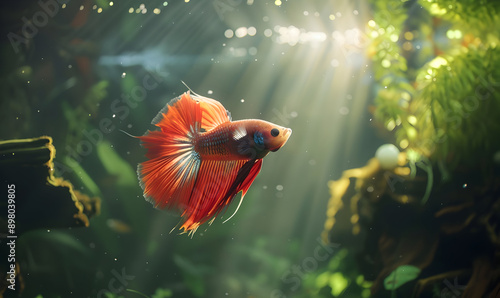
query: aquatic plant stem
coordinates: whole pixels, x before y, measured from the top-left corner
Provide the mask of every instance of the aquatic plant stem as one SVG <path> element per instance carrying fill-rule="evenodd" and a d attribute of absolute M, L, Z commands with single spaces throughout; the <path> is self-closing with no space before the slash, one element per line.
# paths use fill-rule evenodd
<path fill-rule="evenodd" d="M 148 296 L 138 291 L 131 289 L 126 289 L 127 293 L 128 292 L 134 293 L 146 298 L 150 298 Z"/>
<path fill-rule="evenodd" d="M 423 156 L 421 156 L 421 162 L 417 163 L 417 166 L 424 170 L 427 174 L 427 184 L 425 193 L 421 201 L 422 205 L 425 205 L 430 195 L 433 185 L 433 172 L 432 167 L 430 161 L 427 157 Z"/>

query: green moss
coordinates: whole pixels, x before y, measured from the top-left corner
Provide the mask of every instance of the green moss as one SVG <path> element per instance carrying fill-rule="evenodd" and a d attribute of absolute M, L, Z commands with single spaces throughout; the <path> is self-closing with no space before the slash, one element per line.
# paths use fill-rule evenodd
<path fill-rule="evenodd" d="M 500 6 L 496 1 L 471 1 L 433 0 L 419 1 L 427 11 L 418 20 L 406 18 L 404 1 L 376 1 L 374 17 L 368 24 L 369 34 L 372 38 L 372 48 L 375 78 L 379 87 L 375 100 L 375 117 L 387 130 L 395 132 L 396 143 L 404 149 L 411 149 L 435 162 L 439 161 L 444 168 L 451 170 L 460 164 L 476 164 L 486 157 L 490 157 L 499 147 L 500 123 L 496 120 L 500 114 L 500 54 L 498 34 L 479 35 L 477 29 L 495 33 L 500 27 L 497 13 Z M 462 38 L 459 42 L 450 41 L 440 50 L 433 40 L 427 47 L 432 51 L 427 51 L 425 46 L 418 52 L 413 48 L 404 50 L 400 39 L 407 34 L 429 38 L 436 34 L 436 25 L 429 26 L 430 16 L 448 21 L 443 27 L 454 28 L 453 37 Z M 410 65 L 405 56 L 418 55 L 428 57 L 430 52 L 434 56 L 425 63 L 416 56 Z M 410 24 L 421 31 L 405 29 Z M 484 154 L 477 155 L 478 150 Z"/>
<path fill-rule="evenodd" d="M 476 35 L 484 37 L 490 34 L 498 36 L 499 30 L 500 31 L 498 14 L 500 13 L 500 2 L 495 0 L 426 0 L 418 2 L 429 11 L 431 15 L 442 18 L 450 22 L 459 27 L 472 32 Z"/>

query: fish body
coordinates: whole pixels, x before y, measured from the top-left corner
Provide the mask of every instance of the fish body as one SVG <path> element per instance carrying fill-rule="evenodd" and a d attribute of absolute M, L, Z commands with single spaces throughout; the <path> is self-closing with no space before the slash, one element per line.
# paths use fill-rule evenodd
<path fill-rule="evenodd" d="M 196 150 L 204 160 L 240 160 L 261 159 L 267 155 L 271 151 L 275 151 L 281 147 L 286 140 L 276 140 L 276 144 L 271 144 L 263 140 L 271 140 L 275 137 L 270 136 L 270 131 L 274 128 L 280 130 L 282 134 L 286 139 L 289 135 L 288 129 L 280 127 L 272 123 L 261 120 L 253 120 L 243 120 L 223 123 L 209 132 L 199 134 L 193 141 Z"/>
<path fill-rule="evenodd" d="M 242 191 L 242 199 L 262 167 L 262 159 L 271 151 L 276 151 L 282 147 L 291 135 L 292 130 L 266 121 L 253 119 L 249 120 L 231 121 L 230 115 L 218 101 L 186 92 L 181 96 L 170 101 L 151 123 L 160 128 L 160 130 L 148 132 L 140 138 L 144 147 L 148 150 L 146 154 L 147 160 L 139 165 L 138 174 L 144 193 L 144 197 L 159 209 L 174 209 L 179 211 L 184 220 L 180 229 L 186 232 L 194 233 L 199 226 L 211 218 L 215 218 L 233 199 L 238 192 Z"/>

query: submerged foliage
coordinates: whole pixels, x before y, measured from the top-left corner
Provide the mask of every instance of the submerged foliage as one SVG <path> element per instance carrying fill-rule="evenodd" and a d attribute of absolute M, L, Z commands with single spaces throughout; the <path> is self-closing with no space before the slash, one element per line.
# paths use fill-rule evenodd
<path fill-rule="evenodd" d="M 500 2 L 493 0 L 484 0 L 480 1 L 474 0 L 426 0 L 418 2 L 429 11 L 431 15 L 436 16 L 445 20 L 452 22 L 454 26 L 464 30 L 470 31 L 477 35 L 484 37 L 490 35 L 498 37 L 500 30 L 499 24 Z"/>
<path fill-rule="evenodd" d="M 421 1 L 430 17 L 441 17 L 454 23 L 444 25 L 448 28 L 447 37 L 453 39 L 463 38 L 459 42 L 452 40 L 442 50 L 438 44 L 432 44 L 433 57 L 418 45 L 414 48 L 409 42 L 419 35 L 429 35 L 428 30 L 438 30 L 425 24 L 417 24 L 422 31 L 410 30 L 403 33 L 394 29 L 409 26 L 415 26 L 414 21 L 391 17 L 395 13 L 402 12 L 403 3 L 399 1 L 385 1 L 392 10 L 386 11 L 381 8 L 381 2 L 377 2 L 377 8 L 383 11 L 376 14 L 369 24 L 373 38 L 375 77 L 380 85 L 376 100 L 375 116 L 389 131 L 396 130 L 396 143 L 403 149 L 409 148 L 435 161 L 439 160 L 448 163 L 447 167 L 452 169 L 461 163 L 471 164 L 478 161 L 479 156 L 475 156 L 473 152 L 479 149 L 490 155 L 498 148 L 499 142 L 494 136 L 500 134 L 500 126 L 496 120 L 500 106 L 500 53 L 498 35 L 476 36 L 476 28 L 499 28 L 500 22 L 496 13 L 499 4 L 487 3 L 487 7 L 476 1 Z M 430 60 L 423 64 L 418 55 Z M 413 61 L 407 62 L 406 58 L 413 55 Z M 390 25 L 387 20 L 386 16 L 390 17 Z"/>
<path fill-rule="evenodd" d="M 426 297 L 431 289 L 439 288 L 446 278 L 460 275 L 466 285 L 464 295 L 485 296 L 489 293 L 497 293 L 500 288 L 489 286 L 498 282 L 497 271 L 485 265 L 499 260 L 491 256 L 492 246 L 498 247 L 498 230 L 490 226 L 498 216 L 498 156 L 500 152 L 500 53 L 500 3 L 496 1 L 477 1 L 433 0 L 411 1 L 387 0 L 372 2 L 376 12 L 366 26 L 371 40 L 367 53 L 372 59 L 376 84 L 375 106 L 371 109 L 382 129 L 393 133 L 394 142 L 401 150 L 399 166 L 393 169 L 382 169 L 374 157 L 363 167 L 345 171 L 340 179 L 329 183 L 331 193 L 323 237 L 326 242 L 336 233 L 333 229 L 337 214 L 344 204 L 349 206 L 353 235 L 366 235 L 364 248 L 358 261 L 366 279 L 374 281 L 370 292 L 377 297 L 387 296 L 398 297 Z M 484 243 L 483 248 L 463 244 L 475 237 Z M 457 265 L 457 257 L 453 252 L 453 245 L 464 250 Z M 478 276 L 489 276 L 478 286 Z M 476 187 L 468 189 L 468 182 Z"/>
<path fill-rule="evenodd" d="M 403 265 L 398 267 L 385 278 L 384 283 L 384 287 L 389 290 L 397 289 L 402 285 L 408 282 L 417 278 L 421 271 L 420 268 L 414 266 L 408 265 Z"/>
<path fill-rule="evenodd" d="M 365 280 L 363 276 L 359 274 L 354 265 L 355 259 L 352 252 L 344 248 L 339 251 L 335 256 L 331 258 L 326 266 L 309 273 L 304 276 L 304 284 L 301 293 L 296 297 L 342 297 L 344 293 L 348 292 L 353 297 L 370 297 L 370 292 L 371 282 Z"/>
<path fill-rule="evenodd" d="M 471 47 L 460 49 L 457 54 L 444 57 L 438 57 L 430 62 L 417 75 L 418 99 L 412 102 L 410 109 L 416 119 L 414 125 L 416 132 L 415 136 L 409 135 L 409 130 L 398 132 L 398 138 L 408 138 L 411 146 L 425 153 L 432 152 L 433 160 L 446 160 L 452 168 L 460 163 L 472 164 L 485 155 L 475 156 L 474 152 L 479 150 L 490 156 L 498 149 L 499 142 L 497 137 L 500 133 L 500 124 L 497 119 L 500 108 L 500 48 L 480 48 Z"/>

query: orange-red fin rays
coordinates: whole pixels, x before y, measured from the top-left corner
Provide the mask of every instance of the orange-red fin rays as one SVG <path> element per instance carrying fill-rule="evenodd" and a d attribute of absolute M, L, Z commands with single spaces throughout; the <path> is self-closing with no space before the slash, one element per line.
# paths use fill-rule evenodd
<path fill-rule="evenodd" d="M 240 207 L 243 201 L 243 199 L 250 186 L 260 171 L 262 166 L 262 159 L 259 159 L 259 160 L 255 162 L 251 161 L 247 162 L 248 168 L 250 168 L 250 172 L 249 170 L 247 174 L 247 169 L 242 170 L 242 177 L 246 175 L 246 177 L 241 184 L 241 189 L 242 193 L 240 201 L 236 209 L 230 217 L 223 221 L 223 223 L 227 222 L 228 221 L 236 214 Z"/>
<path fill-rule="evenodd" d="M 248 172 L 247 174 L 246 172 L 247 168 L 243 174 L 242 172 L 242 177 L 243 181 L 241 185 L 242 196 L 244 196 L 253 182 L 256 177 L 259 173 L 261 169 L 263 160 L 261 159 L 257 159 L 259 160 L 252 160 L 247 162 Z"/>
<path fill-rule="evenodd" d="M 190 144 L 184 144 L 179 146 L 172 145 L 165 148 L 156 148 L 150 147 L 150 151 L 164 152 L 164 155 L 150 159 L 138 166 L 138 173 L 144 193 L 145 198 L 149 201 L 156 207 L 162 209 L 168 207 L 169 209 L 184 210 L 183 198 L 189 197 L 194 186 L 201 162 L 198 155 Z M 152 132 L 146 137 L 141 137 L 146 146 L 147 142 L 151 143 L 153 138 L 159 139 L 161 132 Z M 168 147 L 174 147 L 171 152 Z"/>
<path fill-rule="evenodd" d="M 194 98 L 200 102 L 200 106 L 202 110 L 202 120 L 201 124 L 202 128 L 206 129 L 207 132 L 218 126 L 226 122 L 231 121 L 231 117 L 229 112 L 222 105 L 222 104 L 215 100 L 209 98 L 203 97 L 196 97 Z"/>
<path fill-rule="evenodd" d="M 199 117 L 198 131 L 202 132 L 209 131 L 221 124 L 231 121 L 231 117 L 229 111 L 226 110 L 222 104 L 215 100 L 205 97 L 197 95 L 191 95 L 189 91 L 181 96 L 173 99 L 161 110 L 153 120 L 152 124 L 161 127 L 162 125 L 161 121 L 170 121 L 166 116 L 171 117 L 169 110 L 179 102 L 181 103 L 182 107 L 181 109 L 194 116 Z M 195 119 L 185 114 L 181 114 L 177 116 L 185 117 L 188 122 Z M 193 111 L 189 111 L 189 108 L 193 108 Z M 197 105 L 196 109 L 193 105 Z"/>
<path fill-rule="evenodd" d="M 156 126 L 160 127 L 161 131 L 148 131 L 145 135 L 140 137 L 142 144 L 147 150 L 146 156 L 148 160 L 138 166 L 138 174 L 141 186 L 144 191 L 144 197 L 157 207 L 162 209 L 166 207 L 184 210 L 180 203 L 183 197 L 189 197 L 194 185 L 201 162 L 199 155 L 194 149 L 193 139 L 200 132 L 201 116 L 201 110 L 198 103 L 186 93 L 171 101 L 167 105 L 158 115 L 153 122 Z"/>
<path fill-rule="evenodd" d="M 198 101 L 193 99 L 190 94 L 187 92 L 180 96 L 171 100 L 157 115 L 152 121 L 153 124 L 161 128 L 162 130 L 178 134 L 185 136 L 193 127 L 198 133 L 201 123 L 202 111 Z"/>
<path fill-rule="evenodd" d="M 198 228 L 199 225 L 209 220 L 211 217 L 216 216 L 232 201 L 234 197 L 239 191 L 243 191 L 243 197 L 246 192 L 260 170 L 262 160 L 246 160 L 226 161 L 208 160 L 201 163 L 195 187 L 189 201 L 186 205 L 187 207 L 182 216 L 187 219 L 181 227 L 185 231 L 189 231 Z"/>
<path fill-rule="evenodd" d="M 170 101 L 154 119 L 152 123 L 161 129 L 157 131 L 148 131 L 145 135 L 140 137 L 142 144 L 147 150 L 146 157 L 149 159 L 138 166 L 138 174 L 144 193 L 144 197 L 156 207 L 162 209 L 166 208 L 180 211 L 185 221 L 180 228 L 193 233 L 199 226 L 221 212 L 239 191 L 243 191 L 243 196 L 260 170 L 261 160 L 204 160 L 200 154 L 195 150 L 195 141 L 199 134 L 212 129 L 223 123 L 230 121 L 230 117 L 224 107 L 216 101 L 205 97 L 193 96 L 188 92 Z"/>
<path fill-rule="evenodd" d="M 193 95 L 192 97 L 199 102 L 203 113 L 202 118 L 202 128 L 208 131 L 225 122 L 231 121 L 231 116 L 229 111 L 227 111 L 221 103 L 213 99 L 202 96 L 194 92 L 185 82 L 181 81 L 190 91 Z"/>

